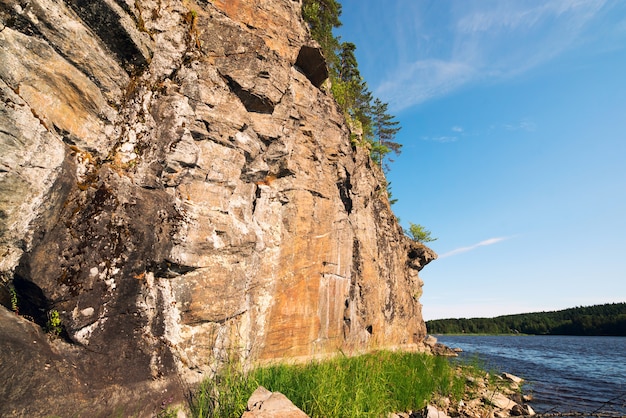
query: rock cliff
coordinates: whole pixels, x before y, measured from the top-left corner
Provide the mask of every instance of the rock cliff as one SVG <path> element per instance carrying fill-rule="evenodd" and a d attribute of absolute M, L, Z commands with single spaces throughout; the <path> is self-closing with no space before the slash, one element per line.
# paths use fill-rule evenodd
<path fill-rule="evenodd" d="M 406 238 L 390 209 L 381 171 L 371 163 L 366 149 L 352 147 L 343 117 L 326 89 L 327 68 L 324 59 L 301 19 L 299 0 L 0 0 L 0 301 L 0 381 L 0 410 L 10 415 L 66 414 L 98 416 L 121 410 L 142 416 L 155 412 L 161 403 L 182 399 L 184 389 L 212 373 L 220 362 L 233 357 L 247 364 L 278 358 L 308 357 L 393 346 L 420 347 L 426 334 L 419 301 L 422 284 L 417 272 L 436 256 L 431 250 Z M 58 339 L 44 334 L 51 312 L 59 312 L 62 327 Z"/>

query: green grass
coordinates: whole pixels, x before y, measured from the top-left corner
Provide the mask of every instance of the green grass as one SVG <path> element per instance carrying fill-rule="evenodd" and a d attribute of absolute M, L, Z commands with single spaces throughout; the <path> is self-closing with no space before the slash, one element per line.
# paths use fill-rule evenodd
<path fill-rule="evenodd" d="M 381 351 L 356 357 L 339 356 L 330 360 L 297 365 L 282 364 L 258 368 L 247 374 L 242 373 L 236 366 L 229 365 L 213 379 L 205 380 L 193 398 L 191 404 L 192 415 L 196 417 L 227 417 L 240 416 L 245 410 L 247 399 L 260 384 L 271 391 L 281 392 L 311 417 L 330 417 L 339 416 L 362 417 L 379 417 L 391 412 L 414 410 L 422 408 L 437 395 L 447 396 L 454 400 L 460 400 L 465 390 L 465 379 L 457 374 L 447 358 L 415 353 Z"/>

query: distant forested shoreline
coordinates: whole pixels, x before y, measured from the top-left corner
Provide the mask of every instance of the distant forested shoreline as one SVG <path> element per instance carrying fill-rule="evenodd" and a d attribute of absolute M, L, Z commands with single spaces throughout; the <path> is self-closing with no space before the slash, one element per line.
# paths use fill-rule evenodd
<path fill-rule="evenodd" d="M 445 319 L 426 321 L 427 330 L 431 334 L 521 334 L 544 335 L 610 336 L 626 336 L 626 303 L 613 303 L 584 307 L 577 307 L 563 310 L 500 316 L 493 318 Z"/>

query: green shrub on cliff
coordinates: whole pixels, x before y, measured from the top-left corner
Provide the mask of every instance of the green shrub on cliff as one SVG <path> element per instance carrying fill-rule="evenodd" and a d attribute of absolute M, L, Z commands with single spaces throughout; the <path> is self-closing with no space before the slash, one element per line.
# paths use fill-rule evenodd
<path fill-rule="evenodd" d="M 437 238 L 431 238 L 431 231 L 427 230 L 422 225 L 409 222 L 410 226 L 408 230 L 405 230 L 405 233 L 412 239 L 417 242 L 423 243 L 430 242 L 437 240 Z"/>

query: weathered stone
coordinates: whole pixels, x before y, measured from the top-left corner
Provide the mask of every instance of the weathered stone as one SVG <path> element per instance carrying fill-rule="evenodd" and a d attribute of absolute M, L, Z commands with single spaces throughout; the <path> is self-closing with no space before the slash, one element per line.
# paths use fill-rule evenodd
<path fill-rule="evenodd" d="M 402 412 L 398 412 L 400 413 L 389 413 L 387 416 L 387 418 L 409 418 L 411 417 L 408 413 Z"/>
<path fill-rule="evenodd" d="M 306 418 L 308 415 L 294 405 L 286 396 L 279 392 L 271 392 L 261 386 L 252 394 L 247 403 L 247 410 L 242 416 L 242 418 Z"/>
<path fill-rule="evenodd" d="M 483 396 L 483 400 L 487 403 L 492 405 L 500 409 L 509 411 L 518 404 L 504 395 L 496 391 L 486 391 Z"/>
<path fill-rule="evenodd" d="M 450 357 L 454 357 L 458 356 L 458 352 L 454 350 L 443 344 L 439 343 L 436 343 L 431 346 L 429 346 L 431 353 L 435 355 L 442 356 Z"/>
<path fill-rule="evenodd" d="M 0 44 L 4 45 L 0 52 L 0 77 L 29 107 L 33 115 L 46 130 L 59 132 L 66 143 L 77 146 L 86 151 L 102 156 L 106 155 L 108 143 L 105 127 L 109 118 L 113 119 L 112 112 L 97 85 L 56 52 L 53 47 L 41 40 L 6 27 L 0 34 Z"/>
<path fill-rule="evenodd" d="M 111 378 L 107 372 L 106 362 L 99 366 L 93 367 L 101 353 L 89 356 L 59 339 L 51 341 L 49 335 L 44 334 L 40 327 L 0 306 L 0 378 L 4 384 L 0 386 L 0 394 L 3 416 L 19 417 L 50 416 L 54 410 L 54 415 L 63 416 L 71 412 L 71 416 L 110 416 L 115 410 L 117 415 L 123 412 L 137 416 L 155 416 L 161 405 L 174 399 L 182 399 L 183 394 L 179 384 L 161 379 L 140 381 L 130 385 Z"/>
<path fill-rule="evenodd" d="M 519 385 L 520 384 L 525 380 L 521 378 L 512 374 L 504 372 L 502 375 L 503 378 L 509 381 Z"/>
<path fill-rule="evenodd" d="M 30 226 L 37 217 L 46 217 L 47 212 L 53 211 L 55 199 L 50 197 L 64 194 L 53 186 L 62 172 L 65 153 L 65 147 L 58 136 L 50 132 L 43 126 L 23 99 L 0 79 L 0 166 L 0 251 L 3 255 L 0 259 L 0 272 L 10 272 L 15 268 L 24 252 L 30 250 L 34 232 Z"/>
<path fill-rule="evenodd" d="M 425 344 L 430 347 L 434 347 L 437 343 L 437 338 L 431 335 L 428 335 L 424 340 L 424 344 Z"/>
<path fill-rule="evenodd" d="M 223 360 L 237 358 L 245 364 L 289 357 L 315 358 L 342 350 L 348 353 L 385 347 L 423 349 L 426 332 L 419 301 L 423 284 L 417 272 L 437 256 L 428 248 L 405 237 L 389 206 L 383 173 L 373 164 L 366 149 L 352 147 L 348 129 L 332 97 L 319 88 L 324 62 L 300 17 L 300 3 L 289 0 L 254 0 L 229 2 L 36 0 L 25 2 L 0 1 L 0 169 L 0 279 L 15 287 L 21 318 L 4 309 L 2 329 L 37 335 L 37 346 L 0 339 L 3 360 L 22 349 L 20 380 L 5 379 L 6 409 L 24 415 L 82 414 L 84 405 L 98 403 L 94 415 L 111 415 L 120 406 L 141 402 L 138 415 L 150 415 L 166 398 L 183 399 L 179 381 L 191 384 L 211 375 Z M 51 343 L 41 332 L 53 310 L 60 314 L 61 336 Z M 56 402 L 59 393 L 45 388 L 62 379 L 63 402 Z M 58 370 L 47 377 L 37 369 L 48 362 Z M 67 364 L 75 365 L 67 380 L 61 377 Z M 5 307 L 11 305 L 6 288 L 0 297 Z M 38 382 L 26 390 L 21 382 Z M 38 398 L 29 405 L 26 393 Z"/>
<path fill-rule="evenodd" d="M 425 418 L 451 418 L 444 412 L 439 410 L 439 409 L 432 405 L 427 405 L 423 412 L 422 411 L 422 416 Z"/>
<path fill-rule="evenodd" d="M 494 418 L 506 418 L 510 417 L 510 410 L 508 410 L 496 409 L 493 413 Z"/>
<path fill-rule="evenodd" d="M 521 405 L 517 404 L 511 408 L 511 410 L 510 414 L 513 416 L 521 416 L 526 414 L 526 412 L 524 408 Z"/>
<path fill-rule="evenodd" d="M 69 4 L 86 24 L 98 35 L 101 40 L 117 57 L 129 73 L 133 74 L 143 70 L 151 60 L 151 52 L 149 46 L 149 37 L 144 33 L 124 10 L 113 0 L 69 0 Z"/>
<path fill-rule="evenodd" d="M 250 411 L 256 408 L 259 408 L 261 404 L 269 398 L 273 393 L 262 386 L 259 386 L 251 395 L 247 402 L 247 410 Z"/>
<path fill-rule="evenodd" d="M 301 45 L 308 40 L 307 34 L 299 14 L 300 2 L 291 1 L 251 0 L 246 1 L 214 0 L 215 6 L 235 22 L 239 22 L 251 31 L 263 34 L 263 39 L 270 49 L 275 51 L 285 58 L 294 60 Z"/>
<path fill-rule="evenodd" d="M 89 27 L 84 25 L 76 16 L 74 12 L 63 2 L 51 0 L 35 0 L 25 3 L 19 13 L 11 6 L 14 2 L 10 0 L 1 0 L 0 5 L 0 10 L 4 10 L 7 15 L 11 14 L 13 19 L 21 21 L 21 25 L 29 28 L 42 36 L 74 66 L 86 75 L 100 87 L 107 100 L 119 104 L 122 94 L 122 88 L 128 84 L 129 78 L 125 71 L 102 45 L 99 39 L 94 38 Z M 79 43 L 82 47 L 76 47 Z"/>

